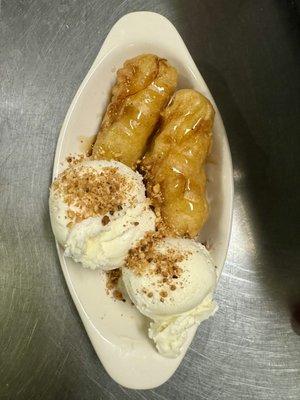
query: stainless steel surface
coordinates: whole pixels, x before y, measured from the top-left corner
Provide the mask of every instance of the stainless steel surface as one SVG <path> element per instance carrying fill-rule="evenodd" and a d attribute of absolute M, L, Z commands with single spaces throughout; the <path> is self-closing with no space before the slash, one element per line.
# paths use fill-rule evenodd
<path fill-rule="evenodd" d="M 0 153 L 1 226 L 0 231 L 1 272 L 0 277 L 1 302 L 0 309 L 0 399 L 7 399 L 229 399 L 300 399 L 300 339 L 291 326 L 291 311 L 300 298 L 299 242 L 297 220 L 299 213 L 299 192 L 296 180 L 298 171 L 300 78 L 299 73 L 299 5 L 294 1 L 210 1 L 70 1 L 8 1 L 1 1 L 0 44 Z M 71 100 L 113 23 L 126 12 L 142 9 L 156 11 L 165 15 L 174 23 L 183 37 L 218 104 L 226 126 L 233 155 L 235 186 L 235 202 L 232 238 L 227 261 L 216 295 L 220 308 L 214 318 L 202 324 L 192 345 L 177 373 L 162 387 L 149 391 L 137 392 L 120 387 L 109 378 L 94 353 L 64 283 L 50 229 L 47 202 L 54 153 L 59 130 Z"/>

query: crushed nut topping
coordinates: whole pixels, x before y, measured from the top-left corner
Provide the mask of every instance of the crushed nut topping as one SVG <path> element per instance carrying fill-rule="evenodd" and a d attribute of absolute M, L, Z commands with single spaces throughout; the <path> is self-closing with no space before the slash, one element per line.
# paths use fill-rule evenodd
<path fill-rule="evenodd" d="M 154 199 L 155 205 L 155 209 L 159 207 L 160 204 L 162 204 L 164 199 L 160 184 L 159 182 L 155 182 L 156 181 L 153 176 L 152 167 L 154 167 L 150 164 L 147 164 L 147 163 L 144 158 L 139 165 L 138 168 L 139 172 L 143 175 L 146 185 L 147 191 L 147 195 L 150 199 Z"/>
<path fill-rule="evenodd" d="M 121 279 L 122 274 L 122 270 L 120 269 L 115 269 L 106 272 L 106 283 L 107 293 L 111 292 L 114 299 L 124 302 L 126 301 L 122 293 L 118 287 L 120 277 Z"/>
<path fill-rule="evenodd" d="M 135 247 L 130 250 L 125 262 L 125 267 L 131 269 L 136 275 L 140 276 L 146 274 L 152 275 L 154 274 L 162 278 L 160 279 L 158 284 L 163 288 L 159 293 L 161 301 L 168 296 L 168 291 L 165 289 L 170 289 L 172 291 L 176 290 L 177 286 L 177 282 L 173 280 L 179 278 L 183 272 L 182 268 L 180 268 L 178 264 L 185 260 L 189 254 L 189 253 L 170 248 L 163 252 L 157 251 L 157 246 L 165 236 L 160 230 L 156 232 L 148 232 L 138 243 Z M 148 291 L 142 290 L 150 299 L 153 295 L 153 293 Z"/>
<path fill-rule="evenodd" d="M 108 224 L 110 222 L 110 218 L 106 215 L 102 218 L 102 223 L 104 226 Z"/>
<path fill-rule="evenodd" d="M 114 290 L 113 293 L 113 297 L 117 300 L 124 301 L 125 303 L 125 298 L 124 300 L 122 292 L 118 290 Z"/>
<path fill-rule="evenodd" d="M 122 205 L 128 198 L 128 194 L 132 192 L 132 183 L 118 172 L 117 168 L 111 167 L 103 167 L 100 172 L 89 166 L 85 165 L 79 165 L 74 168 L 69 168 L 62 172 L 59 176 L 53 183 L 52 187 L 55 193 L 62 195 L 64 200 L 69 207 L 67 211 L 67 215 L 70 220 L 69 226 L 88 218 L 110 213 L 111 215 L 118 210 L 122 210 Z M 104 216 L 102 220 L 103 226 L 109 222 L 109 216 Z M 134 204 L 135 199 L 133 196 L 130 203 Z"/>
<path fill-rule="evenodd" d="M 73 155 L 69 155 L 66 159 L 66 160 L 69 165 L 69 166 L 76 165 L 86 160 L 89 160 L 90 152 L 89 150 L 88 152 L 80 154 Z"/>
<path fill-rule="evenodd" d="M 120 279 L 122 275 L 122 273 L 121 269 L 115 269 L 106 272 L 106 279 L 107 277 L 106 287 L 109 291 L 116 288 Z"/>

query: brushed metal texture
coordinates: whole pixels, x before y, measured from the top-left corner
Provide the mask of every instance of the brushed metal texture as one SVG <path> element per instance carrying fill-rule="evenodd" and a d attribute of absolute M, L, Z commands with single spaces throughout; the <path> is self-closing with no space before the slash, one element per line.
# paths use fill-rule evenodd
<path fill-rule="evenodd" d="M 166 399 L 295 400 L 300 398 L 300 340 L 296 323 L 291 324 L 292 314 L 300 303 L 299 204 L 298 174 L 299 170 L 300 83 L 299 68 L 299 4 L 295 1 L 228 1 L 224 0 L 180 1 L 54 0 L 0 1 L 0 266 L 0 399 L 137 399 L 162 400 Z M 206 81 L 220 109 L 228 134 L 234 162 L 235 196 L 233 230 L 228 257 L 216 295 L 220 308 L 215 317 L 203 323 L 178 371 L 167 383 L 157 389 L 139 392 L 122 388 L 109 378 L 92 349 L 68 292 L 61 272 L 50 228 L 47 203 L 55 146 L 62 122 L 73 97 L 113 23 L 124 14 L 136 10 L 151 10 L 165 15 L 176 25 Z"/>

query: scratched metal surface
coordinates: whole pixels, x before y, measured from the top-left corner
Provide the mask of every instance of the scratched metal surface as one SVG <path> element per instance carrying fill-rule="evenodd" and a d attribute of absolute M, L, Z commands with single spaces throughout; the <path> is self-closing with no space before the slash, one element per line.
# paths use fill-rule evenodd
<path fill-rule="evenodd" d="M 299 243 L 296 220 L 299 215 L 299 193 L 296 182 L 298 169 L 300 77 L 299 69 L 299 5 L 294 1 L 210 1 L 70 1 L 21 1 L 1 1 L 0 64 L 0 152 L 1 214 L 0 331 L 0 399 L 147 399 L 152 400 L 175 399 L 271 399 L 300 399 L 300 339 L 291 327 L 291 309 L 300 300 Z M 232 238 L 227 261 L 216 295 L 220 308 L 216 316 L 202 325 L 183 363 L 169 382 L 154 390 L 140 392 L 124 389 L 111 380 L 99 362 L 89 342 L 64 283 L 50 229 L 47 202 L 54 152 L 59 131 L 70 102 L 113 23 L 126 12 L 143 9 L 157 11 L 167 16 L 178 28 L 205 78 L 221 111 L 228 134 L 234 160 L 235 202 Z"/>

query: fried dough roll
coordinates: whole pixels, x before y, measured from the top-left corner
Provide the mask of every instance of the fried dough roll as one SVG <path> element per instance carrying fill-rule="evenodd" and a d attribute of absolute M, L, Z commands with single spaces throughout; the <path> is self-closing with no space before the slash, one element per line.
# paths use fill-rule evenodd
<path fill-rule="evenodd" d="M 142 161 L 142 168 L 145 174 L 148 195 L 151 199 L 156 209 L 160 211 L 163 221 L 179 235 L 185 235 L 193 237 L 197 234 L 207 219 L 208 213 L 208 206 L 206 198 L 206 177 L 204 168 L 207 157 L 210 151 L 212 140 L 212 128 L 214 117 L 214 110 L 209 100 L 198 92 L 188 89 L 184 89 L 176 92 L 170 103 L 162 113 L 162 120 L 159 130 L 153 140 L 151 148 Z"/>
<path fill-rule="evenodd" d="M 147 141 L 154 129 L 156 125 L 162 110 L 166 105 L 173 94 L 177 84 L 177 71 L 167 63 L 167 61 L 151 54 L 145 54 L 126 61 L 121 69 L 117 71 L 117 81 L 112 91 L 112 98 L 102 122 L 96 141 L 93 147 L 92 155 L 94 159 L 112 159 L 120 161 L 132 168 L 135 168 L 137 162 L 144 154 Z"/>

